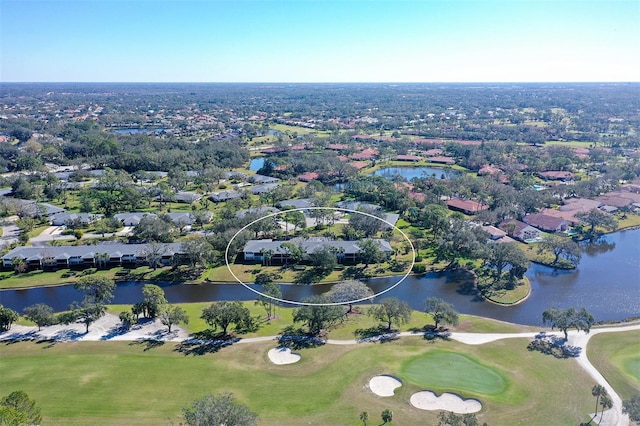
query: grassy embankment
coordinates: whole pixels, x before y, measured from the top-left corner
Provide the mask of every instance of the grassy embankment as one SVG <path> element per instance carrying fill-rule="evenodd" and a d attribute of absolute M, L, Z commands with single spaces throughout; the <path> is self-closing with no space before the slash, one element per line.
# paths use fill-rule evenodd
<path fill-rule="evenodd" d="M 206 393 L 229 392 L 259 415 L 261 425 L 334 424 L 357 425 L 359 412 L 368 411 L 374 420 L 384 408 L 394 411 L 394 424 L 435 424 L 437 412 L 421 411 L 408 404 L 410 394 L 425 389 L 455 392 L 466 398 L 476 398 L 484 404 L 478 418 L 493 425 L 574 425 L 586 420 L 593 403 L 590 393 L 593 382 L 572 360 L 561 360 L 526 350 L 527 339 L 513 339 L 472 347 L 452 341 L 426 342 L 418 336 L 389 343 L 340 346 L 326 345 L 318 348 L 300 350 L 303 359 L 297 364 L 278 366 L 271 364 L 266 355 L 275 342 L 238 344 L 203 355 L 184 355 L 176 344 L 143 342 L 17 343 L 0 346 L 0 374 L 3 378 L 3 390 L 22 389 L 35 399 L 42 410 L 45 424 L 156 424 L 179 421 L 182 407 Z M 390 398 L 378 398 L 367 389 L 368 379 L 379 374 L 390 374 L 402 380 L 403 386 Z M 409 367 L 426 363 L 433 374 L 416 375 Z"/>
<path fill-rule="evenodd" d="M 242 304 L 249 309 L 252 317 L 256 318 L 258 328 L 253 332 L 246 333 L 239 336 L 245 338 L 279 335 L 287 326 L 293 325 L 293 315 L 294 309 L 290 307 L 276 307 L 275 312 L 276 317 L 269 321 L 265 321 L 265 309 L 251 301 L 247 301 Z M 366 313 L 371 304 L 356 304 L 354 308 L 354 313 L 349 315 L 343 323 L 329 331 L 329 339 L 350 340 L 358 337 L 357 330 L 378 330 L 379 323 Z M 530 331 L 536 331 L 540 328 L 507 323 L 495 320 L 469 315 L 460 315 L 458 326 L 449 328 L 453 331 L 496 333 L 494 332 L 511 333 Z M 208 329 L 208 325 L 201 319 L 202 309 L 210 304 L 210 302 L 176 304 L 184 309 L 189 317 L 189 323 L 180 326 L 190 333 L 198 333 Z M 409 322 L 400 326 L 393 324 L 394 329 L 401 331 L 420 331 L 427 325 L 433 325 L 433 320 L 431 316 L 423 312 L 413 311 Z M 129 311 L 132 305 L 109 305 L 109 312 L 116 315 L 123 311 Z"/>
<path fill-rule="evenodd" d="M 635 395 L 640 394 L 640 330 L 599 334 L 591 337 L 587 350 L 587 354 L 591 362 L 619 394 L 623 400 L 628 399 Z"/>

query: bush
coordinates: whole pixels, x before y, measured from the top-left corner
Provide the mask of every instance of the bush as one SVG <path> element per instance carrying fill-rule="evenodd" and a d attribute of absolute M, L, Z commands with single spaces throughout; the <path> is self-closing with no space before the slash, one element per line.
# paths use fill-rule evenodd
<path fill-rule="evenodd" d="M 420 256 L 418 254 L 415 258 L 415 262 L 418 263 L 422 262 L 423 260 L 424 259 Z"/>
<path fill-rule="evenodd" d="M 417 263 L 413 265 L 412 272 L 419 274 L 422 274 L 426 272 L 426 265 Z"/>

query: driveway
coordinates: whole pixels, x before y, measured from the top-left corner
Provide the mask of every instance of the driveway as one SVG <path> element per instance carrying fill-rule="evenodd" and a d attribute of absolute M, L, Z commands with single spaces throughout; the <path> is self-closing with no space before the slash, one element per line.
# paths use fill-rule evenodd
<path fill-rule="evenodd" d="M 5 247 L 18 241 L 19 237 L 20 229 L 16 225 L 12 224 L 2 225 L 2 235 L 0 238 L 0 249 Z"/>

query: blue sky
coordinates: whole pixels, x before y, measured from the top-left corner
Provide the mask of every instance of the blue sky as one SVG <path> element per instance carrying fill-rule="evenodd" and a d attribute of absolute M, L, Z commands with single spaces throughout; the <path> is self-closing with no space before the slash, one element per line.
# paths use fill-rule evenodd
<path fill-rule="evenodd" d="M 342 0 L 336 1 L 218 0 L 81 0 L 0 0 L 0 81 L 229 82 L 417 82 L 640 81 L 640 0 L 470 0 Z"/>

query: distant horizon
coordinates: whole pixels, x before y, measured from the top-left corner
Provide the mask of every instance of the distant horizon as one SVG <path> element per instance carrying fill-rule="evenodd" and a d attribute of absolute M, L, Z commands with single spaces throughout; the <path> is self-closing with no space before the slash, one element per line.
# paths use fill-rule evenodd
<path fill-rule="evenodd" d="M 397 81 L 291 81 L 0 81 L 0 85 L 3 84 L 222 84 L 232 84 L 261 85 L 265 84 L 298 85 L 327 85 L 331 84 L 360 85 L 372 84 L 377 85 L 409 85 L 413 84 L 420 85 L 441 84 L 464 85 L 472 84 L 485 85 L 498 84 L 496 85 L 517 84 L 621 84 L 640 84 L 640 79 L 633 81 L 413 81 L 409 82 Z"/>
<path fill-rule="evenodd" d="M 640 2 L 636 0 L 322 0 L 94 0 L 87 2 L 72 0 L 3 0 L 0 18 L 0 81 L 22 83 L 36 82 L 191 83 L 427 83 L 499 83 L 640 82 Z"/>

